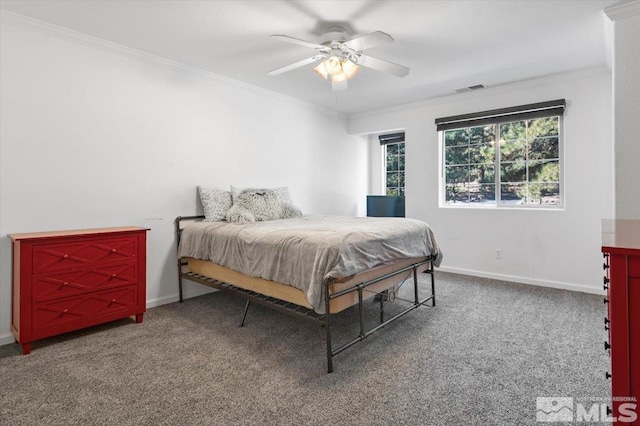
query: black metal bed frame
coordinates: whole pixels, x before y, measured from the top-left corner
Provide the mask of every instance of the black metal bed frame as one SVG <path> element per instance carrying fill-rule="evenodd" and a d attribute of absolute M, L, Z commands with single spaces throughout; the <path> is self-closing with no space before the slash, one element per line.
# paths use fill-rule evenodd
<path fill-rule="evenodd" d="M 324 287 L 325 314 L 319 314 L 311 309 L 289 302 L 235 286 L 231 284 L 191 272 L 183 270 L 188 263 L 186 259 L 179 257 L 179 252 L 177 259 L 179 291 L 179 300 L 183 303 L 183 278 L 226 292 L 231 293 L 246 299 L 240 327 L 244 326 L 249 306 L 251 302 L 259 304 L 293 317 L 303 319 L 325 328 L 327 355 L 327 372 L 331 373 L 333 369 L 333 357 L 346 349 L 363 340 L 375 332 L 413 310 L 431 301 L 431 306 L 435 308 L 435 288 L 434 265 L 435 256 L 430 256 L 426 260 L 412 264 L 401 269 L 384 275 L 332 294 L 328 291 L 332 280 L 325 280 Z M 380 324 L 369 330 L 365 329 L 363 302 L 363 292 L 371 285 L 394 276 L 413 271 L 414 295 L 414 300 L 408 301 L 410 305 L 401 312 L 386 320 L 384 318 L 384 301 L 392 297 L 387 291 L 377 294 L 380 304 Z M 334 299 L 354 291 L 358 291 L 358 302 L 360 330 L 357 337 L 335 349 L 332 348 L 330 302 Z M 418 293 L 418 267 L 428 265 L 424 272 L 430 274 L 431 282 L 431 295 L 421 300 Z M 175 219 L 175 229 L 177 240 L 178 251 L 183 228 L 180 222 L 201 220 L 205 216 L 180 216 Z"/>

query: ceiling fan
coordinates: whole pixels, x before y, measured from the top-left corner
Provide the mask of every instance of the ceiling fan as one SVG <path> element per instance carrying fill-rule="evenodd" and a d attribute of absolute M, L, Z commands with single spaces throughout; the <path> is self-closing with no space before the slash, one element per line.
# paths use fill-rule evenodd
<path fill-rule="evenodd" d="M 337 91 L 347 89 L 347 80 L 353 76 L 362 66 L 401 77 L 408 75 L 410 68 L 364 54 L 363 50 L 392 42 L 393 38 L 388 34 L 381 31 L 377 31 L 355 38 L 351 38 L 343 27 L 334 26 L 328 29 L 326 33 L 321 36 L 319 43 L 310 42 L 284 35 L 271 35 L 270 37 L 287 42 L 309 47 L 316 50 L 317 54 L 311 57 L 274 70 L 266 73 L 270 76 L 278 75 L 306 65 L 321 61 L 313 70 L 326 80 L 331 80 L 333 90 Z"/>

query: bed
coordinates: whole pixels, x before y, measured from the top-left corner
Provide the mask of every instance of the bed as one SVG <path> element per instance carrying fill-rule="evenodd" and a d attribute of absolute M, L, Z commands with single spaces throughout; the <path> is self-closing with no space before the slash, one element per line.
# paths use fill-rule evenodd
<path fill-rule="evenodd" d="M 244 325 L 250 303 L 258 303 L 295 317 L 311 321 L 325 328 L 327 348 L 327 371 L 332 373 L 334 356 L 412 310 L 425 305 L 435 306 L 435 290 L 434 267 L 440 265 L 442 254 L 431 229 L 425 222 L 403 218 L 361 218 L 334 216 L 305 215 L 300 217 L 241 224 L 223 222 L 203 222 L 203 216 L 178 217 L 175 222 L 178 251 L 178 276 L 180 301 L 183 301 L 182 280 L 186 279 L 243 297 L 246 302 L 240 325 Z M 332 347 L 331 316 L 355 305 L 359 310 L 360 330 L 355 338 L 337 348 Z M 407 308 L 388 319 L 384 319 L 384 303 L 392 301 L 399 286 L 413 276 L 413 299 Z M 380 324 L 371 329 L 365 329 L 363 314 L 363 301 L 376 296 L 380 304 Z M 418 292 L 418 273 L 430 273 L 432 294 L 420 299 Z"/>

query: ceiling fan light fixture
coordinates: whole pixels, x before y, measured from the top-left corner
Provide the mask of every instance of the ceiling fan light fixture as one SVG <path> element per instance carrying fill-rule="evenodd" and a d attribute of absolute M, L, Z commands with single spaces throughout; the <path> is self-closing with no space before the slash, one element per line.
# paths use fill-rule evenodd
<path fill-rule="evenodd" d="M 335 56 L 331 56 L 331 57 L 324 61 L 324 68 L 331 76 L 339 74 L 343 72 L 342 65 L 342 61 L 339 57 Z"/>
<path fill-rule="evenodd" d="M 325 68 L 325 64 L 324 61 L 320 63 L 315 67 L 313 69 L 316 73 L 324 79 L 326 80 L 328 78 L 329 74 Z"/>
<path fill-rule="evenodd" d="M 360 68 L 361 67 L 350 60 L 346 59 L 344 59 L 342 63 L 342 70 L 346 77 L 346 79 L 348 79 L 352 77 L 357 73 Z"/>
<path fill-rule="evenodd" d="M 333 56 L 318 64 L 313 70 L 324 79 L 328 80 L 331 75 L 331 82 L 342 82 L 352 77 L 356 74 L 360 67 L 349 59 Z"/>

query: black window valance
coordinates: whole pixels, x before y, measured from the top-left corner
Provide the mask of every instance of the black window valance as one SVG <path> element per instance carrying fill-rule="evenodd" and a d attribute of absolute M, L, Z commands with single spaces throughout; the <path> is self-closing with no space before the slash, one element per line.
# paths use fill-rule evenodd
<path fill-rule="evenodd" d="M 452 129 L 476 126 L 493 123 L 498 123 L 531 119 L 550 116 L 562 116 L 566 105 L 565 98 L 556 100 L 512 107 L 473 113 L 447 117 L 437 118 L 435 122 L 438 131 Z"/>
<path fill-rule="evenodd" d="M 379 136 L 379 140 L 381 145 L 403 142 L 405 141 L 405 133 L 403 132 L 399 132 L 401 133 L 397 133 L 382 135 Z"/>

